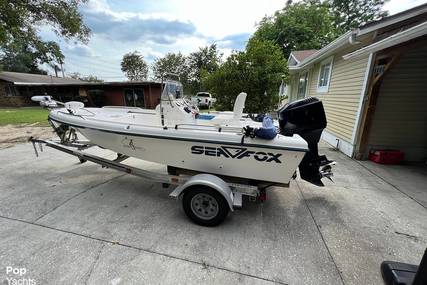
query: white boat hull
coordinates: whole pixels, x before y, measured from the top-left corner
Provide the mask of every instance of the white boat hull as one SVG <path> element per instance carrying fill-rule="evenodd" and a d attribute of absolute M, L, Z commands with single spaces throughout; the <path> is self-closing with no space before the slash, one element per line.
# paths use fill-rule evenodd
<path fill-rule="evenodd" d="M 119 134 L 106 131 L 87 128 L 77 128 L 81 133 L 93 143 L 100 146 L 128 156 L 168 165 L 175 167 L 226 176 L 249 178 L 255 180 L 283 183 L 289 182 L 305 153 L 304 151 L 299 151 L 248 146 L 223 143 L 208 143 L 204 141 L 188 140 L 173 138 L 167 139 L 163 139 L 127 134 Z"/>

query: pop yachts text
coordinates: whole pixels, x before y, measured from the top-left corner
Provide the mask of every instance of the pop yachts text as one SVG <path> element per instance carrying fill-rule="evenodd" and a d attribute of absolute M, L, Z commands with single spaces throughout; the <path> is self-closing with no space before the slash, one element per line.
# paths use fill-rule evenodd
<path fill-rule="evenodd" d="M 262 162 L 272 162 L 281 163 L 279 158 L 282 154 L 278 153 L 274 154 L 274 153 L 259 152 L 251 151 L 246 148 L 234 147 L 228 147 L 222 146 L 218 147 L 196 146 L 191 146 L 191 153 L 193 154 L 211 156 L 223 157 L 227 158 L 240 159 L 247 157 L 252 157 L 256 160 Z"/>

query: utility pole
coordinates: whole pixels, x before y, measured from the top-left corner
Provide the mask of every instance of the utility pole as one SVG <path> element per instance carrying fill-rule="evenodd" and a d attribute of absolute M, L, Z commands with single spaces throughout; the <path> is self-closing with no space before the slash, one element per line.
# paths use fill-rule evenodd
<path fill-rule="evenodd" d="M 65 78 L 63 66 L 63 62 L 64 61 L 60 60 L 60 66 L 62 73 L 62 77 Z"/>

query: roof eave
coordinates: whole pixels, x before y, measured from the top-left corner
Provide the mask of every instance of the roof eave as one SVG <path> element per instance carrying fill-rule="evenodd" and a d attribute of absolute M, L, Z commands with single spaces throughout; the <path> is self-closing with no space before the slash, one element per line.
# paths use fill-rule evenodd
<path fill-rule="evenodd" d="M 291 52 L 288 59 L 288 63 L 290 61 L 291 57 L 294 59 L 297 64 L 297 65 L 301 62 L 291 53 L 293 52 Z"/>
<path fill-rule="evenodd" d="M 300 70 L 305 68 L 309 65 L 315 62 L 320 59 L 324 56 L 349 43 L 349 37 L 352 35 L 353 31 L 349 31 L 344 34 L 330 43 L 326 46 L 305 59 L 296 66 L 289 66 L 289 70 Z"/>
<path fill-rule="evenodd" d="M 368 24 L 364 26 L 360 27 L 359 31 L 358 32 L 358 36 L 361 36 L 372 32 L 385 27 L 398 23 L 407 19 L 409 19 L 418 16 L 422 14 L 427 13 L 427 4 L 424 4 L 419 6 L 409 9 L 409 11 L 404 11 L 395 15 L 390 16 L 382 20 L 377 21 L 377 23 Z"/>
<path fill-rule="evenodd" d="M 127 81 L 121 82 L 91 82 L 84 81 L 80 82 L 60 83 L 59 82 L 53 83 L 46 83 L 24 82 L 11 82 L 15 85 L 20 86 L 86 86 L 90 85 L 107 86 L 120 86 L 141 85 L 148 85 L 163 84 L 160 82 L 150 81 L 138 82 Z"/>
<path fill-rule="evenodd" d="M 398 33 L 392 35 L 382 40 L 347 54 L 343 56 L 343 60 L 358 58 L 367 54 L 376 52 L 393 46 L 416 38 L 423 36 L 427 34 L 427 21 L 420 24 Z"/>
<path fill-rule="evenodd" d="M 11 82 L 15 85 L 20 86 L 69 86 L 73 85 L 77 86 L 82 85 L 90 85 L 90 82 L 79 82 L 61 83 L 44 83 L 26 82 Z"/>

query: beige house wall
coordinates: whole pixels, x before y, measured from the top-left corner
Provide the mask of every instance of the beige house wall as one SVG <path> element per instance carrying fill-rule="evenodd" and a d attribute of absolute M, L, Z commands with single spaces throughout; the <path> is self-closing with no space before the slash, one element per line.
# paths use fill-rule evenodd
<path fill-rule="evenodd" d="M 368 74 L 369 55 L 357 59 L 345 60 L 341 57 L 370 43 L 370 39 L 368 38 L 357 44 L 341 49 L 331 56 L 318 61 L 318 62 L 309 66 L 304 70 L 292 75 L 290 79 L 290 101 L 297 100 L 298 82 L 301 74 L 308 71 L 308 76 L 307 91 L 304 97 L 316 97 L 322 100 L 326 113 L 328 124 L 326 129 L 323 133 L 323 139 L 329 143 L 337 147 L 343 152 L 349 156 L 353 156 L 355 129 L 357 128 L 359 109 L 361 106 L 361 100 Z M 318 90 L 318 86 L 320 67 L 323 62 L 332 59 L 332 66 L 329 86 L 327 90 Z"/>
<path fill-rule="evenodd" d="M 320 63 L 315 64 L 311 70 L 309 76 L 309 83 L 307 96 L 313 96 L 319 98 L 323 102 L 328 122 L 327 131 L 334 135 L 338 138 L 346 141 L 352 144 L 353 132 L 356 124 L 356 120 L 363 86 L 368 63 L 368 56 L 354 60 L 343 60 L 342 56 L 350 51 L 346 50 L 334 55 L 332 59 L 333 61 L 329 87 L 327 92 L 323 93 L 317 90 L 319 75 Z"/>

